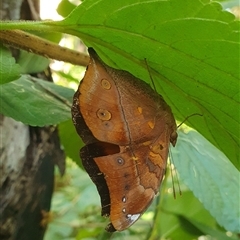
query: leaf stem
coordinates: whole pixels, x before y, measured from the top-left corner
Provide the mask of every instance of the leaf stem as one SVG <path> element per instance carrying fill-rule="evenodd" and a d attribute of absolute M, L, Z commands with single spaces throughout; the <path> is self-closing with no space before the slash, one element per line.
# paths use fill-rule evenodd
<path fill-rule="evenodd" d="M 22 21 L 0 21 L 0 30 L 17 30 L 15 29 L 22 30 L 28 30 L 28 31 L 32 30 L 36 31 L 53 32 L 63 32 L 62 27 L 59 25 L 58 25 L 56 21 L 24 21 L 20 20 Z"/>

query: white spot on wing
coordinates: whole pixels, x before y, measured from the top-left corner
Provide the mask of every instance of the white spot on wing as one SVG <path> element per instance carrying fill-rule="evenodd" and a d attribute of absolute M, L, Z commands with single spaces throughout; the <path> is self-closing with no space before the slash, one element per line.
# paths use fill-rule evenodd
<path fill-rule="evenodd" d="M 140 214 L 127 214 L 126 216 L 128 220 L 132 223 L 136 221 L 140 216 Z"/>

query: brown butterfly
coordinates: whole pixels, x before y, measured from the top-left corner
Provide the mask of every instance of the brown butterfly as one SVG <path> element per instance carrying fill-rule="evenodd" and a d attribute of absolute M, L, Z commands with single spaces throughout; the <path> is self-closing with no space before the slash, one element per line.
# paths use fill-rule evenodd
<path fill-rule="evenodd" d="M 176 124 L 170 108 L 161 96 L 151 89 L 149 85 L 125 71 L 112 68 L 107 65 L 101 60 L 93 49 L 89 47 L 90 61 L 83 79 L 80 84 L 78 89 L 74 96 L 72 110 L 73 121 L 77 131 L 86 145 L 81 149 L 80 154 L 83 166 L 95 184 L 101 197 L 102 213 L 103 216 L 109 216 L 111 223 L 107 226 L 106 230 L 110 232 L 124 230 L 136 222 L 148 207 L 158 192 L 165 172 L 170 141 L 174 147 L 177 141 Z"/>

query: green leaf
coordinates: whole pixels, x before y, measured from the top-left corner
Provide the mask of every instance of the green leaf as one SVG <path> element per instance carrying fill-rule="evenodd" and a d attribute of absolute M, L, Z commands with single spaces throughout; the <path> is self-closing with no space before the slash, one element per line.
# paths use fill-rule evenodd
<path fill-rule="evenodd" d="M 150 83 L 150 77 L 144 59 L 146 58 L 158 92 L 162 95 L 171 107 L 177 120 L 182 121 L 186 117 L 194 113 L 200 113 L 204 117 L 196 117 L 188 119 L 187 124 L 193 127 L 218 148 L 225 153 L 235 166 L 240 169 L 238 161 L 240 144 L 239 129 L 240 120 L 239 115 L 240 98 L 239 59 L 239 22 L 234 20 L 234 16 L 228 12 L 222 11 L 220 4 L 207 0 L 173 0 L 161 1 L 143 0 L 145 1 L 133 0 L 112 1 L 108 0 L 89 0 L 84 2 L 73 11 L 65 20 L 55 23 L 46 23 L 70 34 L 78 36 L 84 41 L 86 45 L 94 47 L 102 59 L 107 63 L 120 69 L 124 69 Z"/>
<path fill-rule="evenodd" d="M 17 62 L 21 67 L 21 73 L 25 73 L 29 74 L 38 73 L 44 71 L 48 66 L 50 62 L 50 60 L 46 58 L 29 52 L 22 50 L 21 49 Z"/>
<path fill-rule="evenodd" d="M 6 48 L 0 44 L 0 84 L 8 83 L 9 82 L 18 79 L 20 76 L 20 67 L 19 65 L 15 63 L 15 59 L 12 56 L 10 51 Z"/>
<path fill-rule="evenodd" d="M 59 4 L 57 8 L 57 13 L 62 16 L 65 17 L 68 15 L 69 15 L 70 12 L 73 11 L 76 6 L 77 5 L 75 5 L 69 1 L 67 0 L 62 0 Z"/>
<path fill-rule="evenodd" d="M 180 221 L 179 217 L 175 214 L 169 213 L 167 213 L 163 211 L 159 211 L 159 214 L 157 218 L 154 222 L 154 227 L 151 234 L 151 237 L 147 238 L 150 240 L 159 239 L 171 239 L 175 240 L 182 239 L 195 239 L 199 236 L 204 234 L 203 233 L 197 229 L 190 226 L 186 222 Z"/>
<path fill-rule="evenodd" d="M 237 237 L 233 236 L 234 237 L 229 237 L 224 233 L 223 233 L 218 230 L 212 228 L 206 225 L 207 224 L 200 223 L 196 220 L 191 218 L 187 218 L 193 225 L 199 229 L 200 229 L 208 235 L 213 236 L 214 236 L 215 239 L 228 240 L 233 239 L 237 239 Z"/>
<path fill-rule="evenodd" d="M 82 168 L 83 168 L 80 158 L 79 151 L 80 153 L 80 148 L 83 147 L 83 143 L 79 136 L 78 135 L 72 122 L 72 120 L 68 120 L 68 121 L 60 123 L 59 126 L 59 135 L 64 148 L 64 150 L 68 157 L 70 157 L 76 164 Z"/>
<path fill-rule="evenodd" d="M 160 199 L 155 210 L 155 217 L 151 234 L 151 237 L 149 237 L 149 240 L 158 239 L 161 237 L 164 239 L 195 239 L 199 236 L 204 235 L 204 232 L 197 228 L 193 226 L 191 222 L 187 221 L 181 217 L 181 215 L 194 217 L 196 219 L 202 218 L 206 217 L 205 222 L 212 225 L 212 222 L 216 223 L 215 219 L 204 209 L 202 205 L 193 195 L 190 191 L 184 190 L 185 186 L 181 185 L 180 186 L 183 191 L 182 196 L 177 194 L 175 199 L 172 190 L 172 177 L 169 175 L 173 174 L 168 169 L 167 173 L 163 182 L 162 183 L 160 195 L 157 199 Z"/>
<path fill-rule="evenodd" d="M 18 121 L 34 126 L 39 126 L 55 124 L 65 121 L 71 118 L 70 111 L 73 93 L 73 90 L 57 85 L 53 83 L 41 80 L 25 75 L 24 74 L 21 78 L 15 81 L 5 84 L 1 86 L 1 93 L 0 97 L 1 101 L 1 105 L 0 109 L 1 113 L 5 115 L 13 118 Z"/>
<path fill-rule="evenodd" d="M 175 148 L 172 148 L 173 157 L 175 165 L 180 175 L 180 177 L 193 192 L 196 197 L 200 200 L 208 211 L 215 217 L 219 224 L 229 231 L 236 232 L 240 232 L 239 218 L 240 214 L 239 203 L 239 184 L 240 174 L 236 168 L 228 160 L 225 155 L 207 141 L 198 133 L 194 131 L 189 131 L 188 133 L 184 134 L 180 131 L 178 141 Z"/>
<path fill-rule="evenodd" d="M 235 237 L 230 237 L 226 236 L 226 232 L 220 229 L 215 220 L 203 206 L 198 199 L 193 196 L 192 192 L 188 191 L 183 191 L 181 196 L 177 195 L 176 199 L 174 198 L 172 193 L 168 190 L 162 191 L 161 200 L 158 205 L 156 209 L 156 216 L 151 236 L 147 239 L 159 239 L 161 235 L 161 237 L 165 239 L 195 239 L 203 235 L 208 235 L 215 239 L 223 239 L 227 240 L 231 239 L 235 239 Z"/>

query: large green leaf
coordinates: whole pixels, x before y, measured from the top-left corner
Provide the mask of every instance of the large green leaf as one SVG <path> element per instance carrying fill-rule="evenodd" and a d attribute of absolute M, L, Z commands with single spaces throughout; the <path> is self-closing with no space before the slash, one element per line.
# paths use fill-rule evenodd
<path fill-rule="evenodd" d="M 173 157 L 175 165 L 180 175 L 180 176 L 197 197 L 203 204 L 208 211 L 215 217 L 219 224 L 229 231 L 240 232 L 239 218 L 240 214 L 239 201 L 240 173 L 225 156 L 225 155 L 207 141 L 198 133 L 194 131 L 190 131 L 185 134 L 179 131 L 179 137 L 178 142 L 175 148 L 172 148 Z"/>
<path fill-rule="evenodd" d="M 26 75 L 23 75 L 20 79 L 5 84 L 1 86 L 1 93 L 0 97 L 1 103 L 0 112 L 5 115 L 14 118 L 14 119 L 33 126 L 41 126 L 45 125 L 56 124 L 67 120 L 71 118 L 70 111 L 73 93 L 73 90 L 57 85 L 53 83 L 42 80 L 37 79 Z"/>
<path fill-rule="evenodd" d="M 240 84 L 239 73 L 239 22 L 234 20 L 234 16 L 230 13 L 223 11 L 218 3 L 207 0 L 202 1 L 198 0 L 124 0 L 120 1 L 104 0 L 89 0 L 84 2 L 73 11 L 64 21 L 45 24 L 55 26 L 58 30 L 78 36 L 84 41 L 86 45 L 94 47 L 102 59 L 112 66 L 129 71 L 139 78 L 149 82 L 150 77 L 144 59 L 146 58 L 153 78 L 156 83 L 157 90 L 171 106 L 177 120 L 181 121 L 186 117 L 194 113 L 200 113 L 204 117 L 192 117 L 186 123 L 195 128 L 205 137 L 228 156 L 235 166 L 239 168 L 239 148 L 240 144 L 239 131 Z"/>

